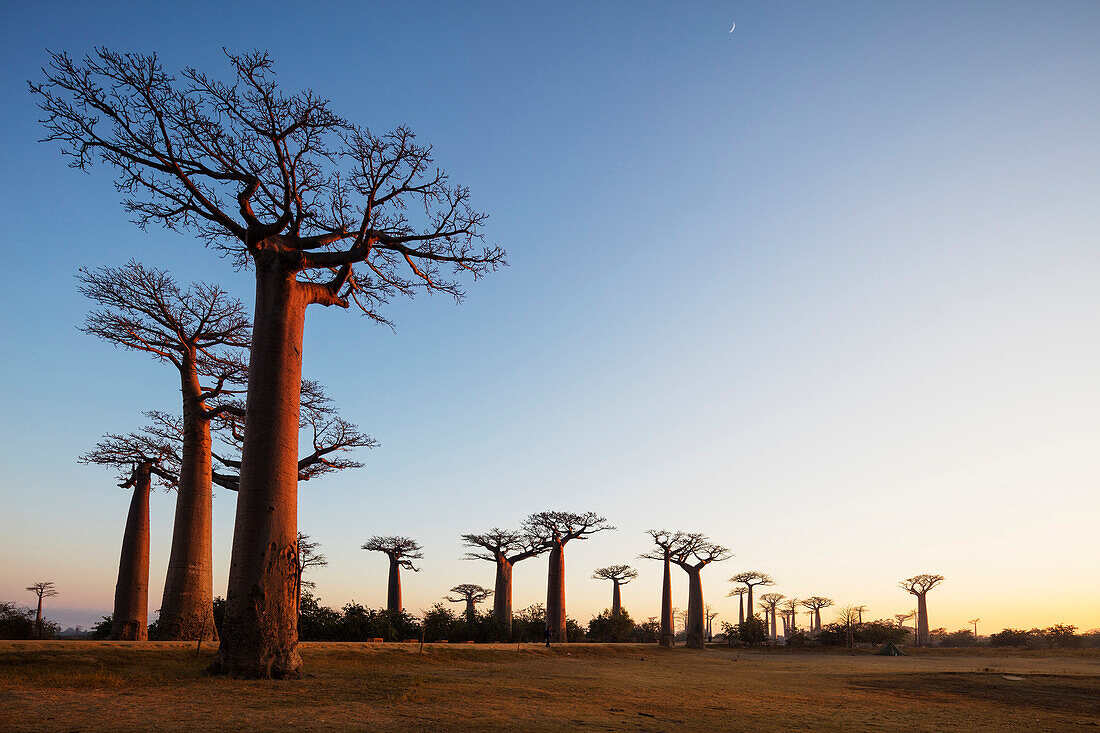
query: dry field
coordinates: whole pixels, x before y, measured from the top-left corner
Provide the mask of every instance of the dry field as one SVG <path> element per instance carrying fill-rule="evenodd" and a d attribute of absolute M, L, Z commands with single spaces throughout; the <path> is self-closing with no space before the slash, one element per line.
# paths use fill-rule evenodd
<path fill-rule="evenodd" d="M 214 652 L 208 646 L 197 656 L 194 644 L 75 642 L 0 642 L 0 729 L 7 731 L 282 730 L 663 730 L 1028 731 L 1100 730 L 1100 655 L 1093 653 L 1004 653 L 981 651 L 933 651 L 896 659 L 861 653 L 706 650 L 662 650 L 654 646 L 581 644 L 557 647 L 490 645 L 427 645 L 421 655 L 414 644 L 302 643 L 307 675 L 295 682 L 255 682 L 206 677 L 202 670 Z"/>

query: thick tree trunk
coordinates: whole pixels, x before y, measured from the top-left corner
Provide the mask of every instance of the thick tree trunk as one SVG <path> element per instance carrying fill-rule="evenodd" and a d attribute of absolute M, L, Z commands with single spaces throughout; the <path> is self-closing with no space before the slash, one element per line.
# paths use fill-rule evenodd
<path fill-rule="evenodd" d="M 747 595 L 746 611 L 748 616 L 752 617 L 754 613 L 753 609 L 754 609 L 753 603 L 752 586 L 748 586 Z"/>
<path fill-rule="evenodd" d="M 475 601 L 471 598 L 466 598 L 466 618 L 469 623 L 473 623 L 475 616 L 476 611 L 475 606 Z"/>
<path fill-rule="evenodd" d="M 689 578 L 689 585 L 686 630 L 686 646 L 689 648 L 704 649 L 704 639 L 705 613 L 701 581 L 701 573 L 699 568 L 685 568 Z"/>
<path fill-rule="evenodd" d="M 671 648 L 674 644 L 674 632 L 672 612 L 671 561 L 666 557 L 664 563 L 664 571 L 662 597 L 661 614 L 660 645 Z"/>
<path fill-rule="evenodd" d="M 201 396 L 201 388 L 193 360 L 187 358 L 181 371 L 183 400 L 183 442 L 171 550 L 157 627 L 159 638 L 171 640 L 217 639 L 212 617 L 212 498 L 210 425 Z"/>
<path fill-rule="evenodd" d="M 821 621 L 820 608 L 816 608 L 818 609 L 814 609 L 814 631 L 815 633 L 819 631 L 821 626 Z"/>
<path fill-rule="evenodd" d="M 297 618 L 294 580 L 297 566 L 297 530 L 298 446 L 302 337 L 307 300 L 305 289 L 295 282 L 295 276 L 274 257 L 262 254 L 254 258 L 257 288 L 242 461 L 224 627 L 217 661 L 211 670 L 247 677 L 297 678 L 300 674 L 301 658 L 297 650 Z"/>
<path fill-rule="evenodd" d="M 786 614 L 781 617 L 781 623 L 783 635 L 785 637 L 789 636 L 789 631 L 788 618 Z"/>
<path fill-rule="evenodd" d="M 388 577 L 387 610 L 394 613 L 400 613 L 402 609 L 402 597 L 400 575 L 400 561 L 394 557 L 390 557 L 390 561 Z"/>
<path fill-rule="evenodd" d="M 496 579 L 494 589 L 494 617 L 499 625 L 504 631 L 506 639 L 510 639 L 512 631 L 512 576 L 513 566 L 506 558 L 498 557 L 496 564 Z"/>
<path fill-rule="evenodd" d="M 740 594 L 738 597 L 739 607 L 738 622 L 739 624 L 743 623 L 745 619 L 744 614 L 744 594 Z"/>
<path fill-rule="evenodd" d="M 616 617 L 620 616 L 622 611 L 621 602 L 621 591 L 619 582 L 613 581 L 612 613 L 612 615 Z"/>
<path fill-rule="evenodd" d="M 38 598 L 35 625 L 35 635 L 40 638 L 42 635 L 42 622 L 43 600 L 43 596 L 39 594 Z"/>
<path fill-rule="evenodd" d="M 772 640 L 777 639 L 777 622 L 775 610 L 771 610 L 770 613 L 771 632 L 771 636 Z"/>
<path fill-rule="evenodd" d="M 149 556 L 149 502 L 151 485 L 150 464 L 142 464 L 136 469 L 132 487 L 133 493 L 125 527 L 115 594 L 112 626 L 109 638 L 113 640 L 142 641 L 147 640 Z"/>
<path fill-rule="evenodd" d="M 552 635 L 557 642 L 567 642 L 566 623 L 565 592 L 565 573 L 564 544 L 559 541 L 554 543 L 549 558 L 548 580 L 546 610 L 546 619 Z"/>
<path fill-rule="evenodd" d="M 927 616 L 926 594 L 920 594 L 918 597 L 918 613 L 919 621 L 917 646 L 926 646 L 929 642 L 929 626 Z"/>

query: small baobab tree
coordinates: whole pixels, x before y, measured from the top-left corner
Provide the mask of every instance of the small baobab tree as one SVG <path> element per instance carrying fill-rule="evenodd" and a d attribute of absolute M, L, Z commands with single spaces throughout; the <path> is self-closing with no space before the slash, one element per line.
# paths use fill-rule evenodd
<path fill-rule="evenodd" d="M 387 610 L 398 615 L 402 610 L 402 605 L 400 571 L 402 568 L 416 572 L 420 571 L 412 562 L 423 558 L 421 545 L 414 540 L 403 536 L 373 536 L 360 547 L 364 550 L 381 552 L 388 556 L 389 562 L 387 605 Z"/>
<path fill-rule="evenodd" d="M 296 590 L 299 601 L 299 615 L 300 613 L 300 602 L 304 589 L 316 587 L 314 581 L 304 579 L 305 572 L 315 568 L 326 567 L 328 563 L 326 556 L 318 552 L 319 542 L 312 540 L 310 536 L 299 531 L 298 536 L 297 549 L 298 553 L 295 576 Z"/>
<path fill-rule="evenodd" d="M 197 282 L 184 290 L 166 271 L 146 267 L 132 260 L 121 268 L 81 269 L 78 275 L 80 291 L 98 305 L 88 315 L 81 330 L 123 348 L 144 352 L 176 369 L 181 386 L 182 410 L 175 514 L 171 548 L 158 621 L 159 638 L 171 640 L 201 639 L 212 610 L 212 500 L 211 421 L 234 406 L 214 403 L 244 388 L 250 331 L 249 319 L 241 302 L 230 297 L 218 286 Z"/>
<path fill-rule="evenodd" d="M 920 574 L 899 582 L 899 587 L 917 597 L 917 633 L 915 642 L 917 646 L 923 646 L 928 643 L 929 627 L 927 616 L 927 603 L 926 599 L 928 592 L 940 584 L 944 579 L 943 575 L 933 574 Z"/>
<path fill-rule="evenodd" d="M 765 623 L 769 625 L 770 631 L 770 638 L 775 641 L 778 637 L 776 612 L 779 604 L 785 597 L 782 593 L 767 593 L 761 595 L 760 606 L 765 613 Z"/>
<path fill-rule="evenodd" d="M 757 571 L 745 571 L 735 575 L 729 579 L 729 582 L 743 585 L 746 589 L 746 608 L 748 614 L 753 614 L 753 588 L 756 586 L 770 586 L 776 584 L 770 575 Z"/>
<path fill-rule="evenodd" d="M 744 606 L 744 597 L 749 589 L 744 586 L 733 588 L 727 595 L 727 597 L 738 597 L 738 624 L 743 623 L 745 619 Z"/>
<path fill-rule="evenodd" d="M 977 625 L 981 620 L 981 618 L 976 618 L 968 621 L 973 627 L 973 633 L 976 639 L 978 636 Z"/>
<path fill-rule="evenodd" d="M 43 602 L 45 598 L 56 597 L 59 593 L 52 581 L 40 581 L 29 586 L 25 589 L 34 593 L 37 597 L 37 607 L 35 623 L 35 633 L 38 637 L 42 637 L 43 633 Z"/>
<path fill-rule="evenodd" d="M 605 518 L 593 512 L 579 513 L 556 511 L 545 511 L 529 515 L 524 521 L 523 528 L 525 533 L 538 538 L 539 544 L 549 549 L 549 558 L 546 615 L 547 624 L 554 639 L 566 643 L 565 564 L 565 545 L 574 540 L 585 540 L 597 532 L 616 529 Z"/>
<path fill-rule="evenodd" d="M 593 578 L 599 580 L 610 580 L 613 584 L 613 592 L 611 610 L 613 616 L 620 616 L 622 611 L 621 596 L 621 587 L 637 577 L 637 572 L 628 565 L 613 565 L 595 570 Z"/>
<path fill-rule="evenodd" d="M 639 556 L 643 559 L 657 560 L 663 563 L 663 576 L 659 642 L 661 646 L 670 647 L 674 645 L 675 635 L 674 612 L 672 602 L 672 590 L 671 571 L 672 557 L 683 538 L 683 532 L 673 532 L 666 530 L 647 530 L 656 547 Z"/>
<path fill-rule="evenodd" d="M 466 559 L 473 559 L 494 562 L 496 567 L 494 594 L 494 618 L 506 638 L 511 638 L 512 628 L 512 582 L 514 565 L 520 561 L 534 557 L 548 551 L 549 547 L 541 543 L 538 537 L 522 532 L 503 530 L 495 527 L 487 532 L 479 534 L 462 534 L 463 545 L 477 550 L 465 554 Z"/>
<path fill-rule="evenodd" d="M 849 606 L 838 607 L 836 611 L 836 615 L 837 622 L 841 625 L 845 632 L 846 644 L 849 648 L 855 647 L 855 630 L 861 623 L 859 619 L 860 613 L 859 607 L 848 605 Z"/>
<path fill-rule="evenodd" d="M 698 533 L 684 533 L 671 560 L 687 573 L 689 582 L 688 605 L 686 612 L 686 647 L 704 649 L 705 607 L 701 579 L 701 570 L 711 563 L 724 561 L 732 557 L 731 550 L 712 542 L 705 535 Z"/>
<path fill-rule="evenodd" d="M 812 634 L 821 631 L 821 610 L 834 604 L 833 600 L 825 597 L 817 596 L 813 596 L 801 601 L 801 605 L 811 612 L 810 630 Z"/>
<path fill-rule="evenodd" d="M 446 600 L 453 603 L 465 603 L 465 617 L 469 623 L 473 623 L 476 617 L 476 604 L 483 602 L 493 595 L 493 591 L 476 584 L 461 584 L 451 588 L 449 592 L 457 594 L 457 599 L 447 596 Z"/>
<path fill-rule="evenodd" d="M 296 559 L 299 390 L 305 313 L 309 305 L 348 307 L 353 303 L 376 321 L 385 321 L 380 308 L 393 297 L 428 290 L 461 298 L 461 287 L 445 268 L 477 278 L 505 263 L 503 249 L 479 245 L 485 215 L 471 208 L 469 192 L 432 165 L 432 150 L 403 127 L 379 135 L 336 115 L 327 100 L 310 91 L 287 94 L 279 88 L 267 54 L 227 55 L 231 73 L 227 82 L 187 68 L 176 78 L 166 73 L 155 56 L 115 53 L 102 48 L 78 61 L 61 52 L 52 54 L 42 82 L 29 85 L 45 115 L 46 141 L 58 144 L 74 168 L 85 169 L 97 158 L 115 168 L 125 207 L 142 227 L 151 223 L 190 232 L 240 265 L 250 264 L 256 283 L 247 403 L 249 415 L 243 455 L 223 631 L 214 671 L 252 677 L 294 678 L 300 675 L 292 564 Z"/>
<path fill-rule="evenodd" d="M 82 463 L 110 466 L 119 471 L 120 488 L 131 488 L 132 494 L 123 536 L 109 639 L 113 640 L 142 641 L 148 638 L 148 606 L 150 519 L 150 496 L 153 478 L 167 488 L 177 487 L 177 474 L 170 468 L 166 470 L 165 463 L 172 464 L 172 447 L 145 432 L 124 435 L 108 434 L 91 450 L 79 458 Z"/>
<path fill-rule="evenodd" d="M 718 612 L 711 607 L 708 603 L 705 608 L 706 632 L 707 641 L 709 642 L 713 639 L 712 628 L 712 621 L 718 616 Z"/>
<path fill-rule="evenodd" d="M 796 618 L 797 610 L 801 602 L 798 598 L 787 598 L 781 605 L 785 621 L 785 636 L 789 636 L 797 631 Z"/>

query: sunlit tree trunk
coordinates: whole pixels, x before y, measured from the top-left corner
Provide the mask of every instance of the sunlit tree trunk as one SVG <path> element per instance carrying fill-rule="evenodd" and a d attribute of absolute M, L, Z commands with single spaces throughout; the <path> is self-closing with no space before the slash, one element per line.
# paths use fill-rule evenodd
<path fill-rule="evenodd" d="M 686 627 L 686 646 L 689 648 L 704 649 L 705 614 L 700 569 L 696 568 L 686 568 L 689 580 L 689 588 Z"/>
<path fill-rule="evenodd" d="M 566 642 L 565 574 L 564 545 L 560 542 L 554 542 L 549 557 L 548 582 L 546 610 L 546 618 L 552 634 L 558 642 Z"/>
<path fill-rule="evenodd" d="M 671 578 L 671 563 L 667 556 L 664 561 L 664 571 L 662 597 L 661 614 L 660 646 L 672 647 L 674 643 Z"/>
<path fill-rule="evenodd" d="M 612 616 L 621 616 L 622 607 L 621 609 L 621 594 L 619 582 L 613 580 Z"/>
<path fill-rule="evenodd" d="M 771 636 L 772 640 L 777 639 L 777 624 L 776 613 L 774 609 L 770 611 Z"/>
<path fill-rule="evenodd" d="M 215 670 L 247 677 L 295 678 L 300 674 L 301 658 L 297 650 L 297 622 L 294 578 L 297 564 L 297 530 L 298 444 L 302 339 L 306 298 L 294 275 L 274 256 L 262 253 L 254 258 L 256 269 L 256 303 L 250 362 L 242 461 L 224 627 Z"/>
<path fill-rule="evenodd" d="M 193 358 L 185 358 L 181 371 L 183 399 L 183 442 L 171 550 L 157 627 L 159 638 L 171 640 L 216 639 L 216 630 L 212 621 L 212 500 L 210 424 L 201 397 L 202 391 Z"/>
<path fill-rule="evenodd" d="M 494 589 L 494 617 L 499 625 L 505 630 L 507 638 L 511 639 L 512 627 L 512 581 L 513 565 L 505 558 L 498 556 L 496 563 L 496 577 Z"/>
<path fill-rule="evenodd" d="M 929 626 L 927 616 L 926 594 L 918 594 L 918 623 L 917 646 L 926 646 L 929 642 Z"/>
<path fill-rule="evenodd" d="M 818 609 L 814 609 L 814 631 L 817 632 L 821 629 L 821 617 L 820 608 L 816 608 Z"/>
<path fill-rule="evenodd" d="M 124 532 L 114 602 L 110 640 L 142 641 L 148 639 L 149 523 L 149 502 L 151 486 L 150 464 L 142 464 L 137 467 L 133 480 L 132 496 Z"/>
<path fill-rule="evenodd" d="M 400 575 L 400 561 L 398 558 L 391 556 L 390 560 L 388 580 L 387 609 L 393 613 L 400 613 L 402 609 L 402 595 Z"/>

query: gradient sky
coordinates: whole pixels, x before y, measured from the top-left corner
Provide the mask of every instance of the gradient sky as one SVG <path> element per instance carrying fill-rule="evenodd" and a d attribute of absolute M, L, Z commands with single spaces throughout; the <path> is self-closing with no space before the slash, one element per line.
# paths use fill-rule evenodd
<path fill-rule="evenodd" d="M 372 534 L 410 534 L 426 546 L 422 573 L 405 576 L 405 606 L 417 613 L 460 582 L 493 583 L 492 565 L 461 560 L 460 533 L 516 524 L 529 512 L 552 508 L 601 511 L 620 529 L 567 547 L 568 613 L 583 622 L 610 602 L 610 587 L 589 578 L 601 564 L 634 563 L 641 576 L 624 590 L 624 605 L 640 620 L 659 612 L 660 565 L 640 560 L 650 526 L 701 531 L 734 550 L 736 558 L 704 571 L 704 591 L 725 621 L 737 612 L 725 578 L 742 569 L 767 570 L 787 596 L 826 595 L 884 618 L 914 606 L 896 581 L 923 571 L 947 576 L 929 600 L 931 625 L 956 629 L 981 616 L 981 631 L 1061 623 L 1100 627 L 1100 286 L 1100 3 L 906 3 L 179 3 L 4 3 L 1 17 L 0 191 L 6 232 L 0 280 L 0 350 L 7 389 L 0 429 L 0 598 L 31 603 L 30 582 L 55 580 L 54 619 L 87 625 L 110 610 L 129 493 L 115 487 L 110 471 L 75 463 L 103 432 L 135 429 L 148 409 L 178 409 L 178 382 L 171 368 L 109 346 L 75 330 L 89 305 L 75 289 L 79 266 L 119 265 L 132 256 L 188 280 L 216 280 L 251 305 L 251 279 L 187 236 L 128 224 L 106 168 L 74 173 L 42 136 L 25 80 L 38 78 L 48 49 L 82 55 L 95 45 L 158 54 L 171 72 L 190 64 L 217 75 L 227 70 L 221 50 L 269 49 L 286 88 L 313 87 L 344 116 L 379 130 L 407 122 L 491 218 L 485 232 L 509 251 L 510 267 L 470 286 L 463 305 L 435 296 L 392 304 L 396 333 L 349 312 L 311 308 L 307 324 L 304 373 L 325 383 L 348 417 L 381 441 L 363 469 L 301 486 L 300 526 L 321 542 L 331 564 L 314 575 L 323 604 L 385 604 L 385 557 L 357 549 Z M 157 493 L 152 500 L 151 611 L 159 606 L 175 495 Z M 225 594 L 235 498 L 215 496 L 215 594 Z M 545 558 L 516 567 L 515 607 L 545 600 Z M 676 604 L 686 606 L 686 583 L 675 577 Z"/>

